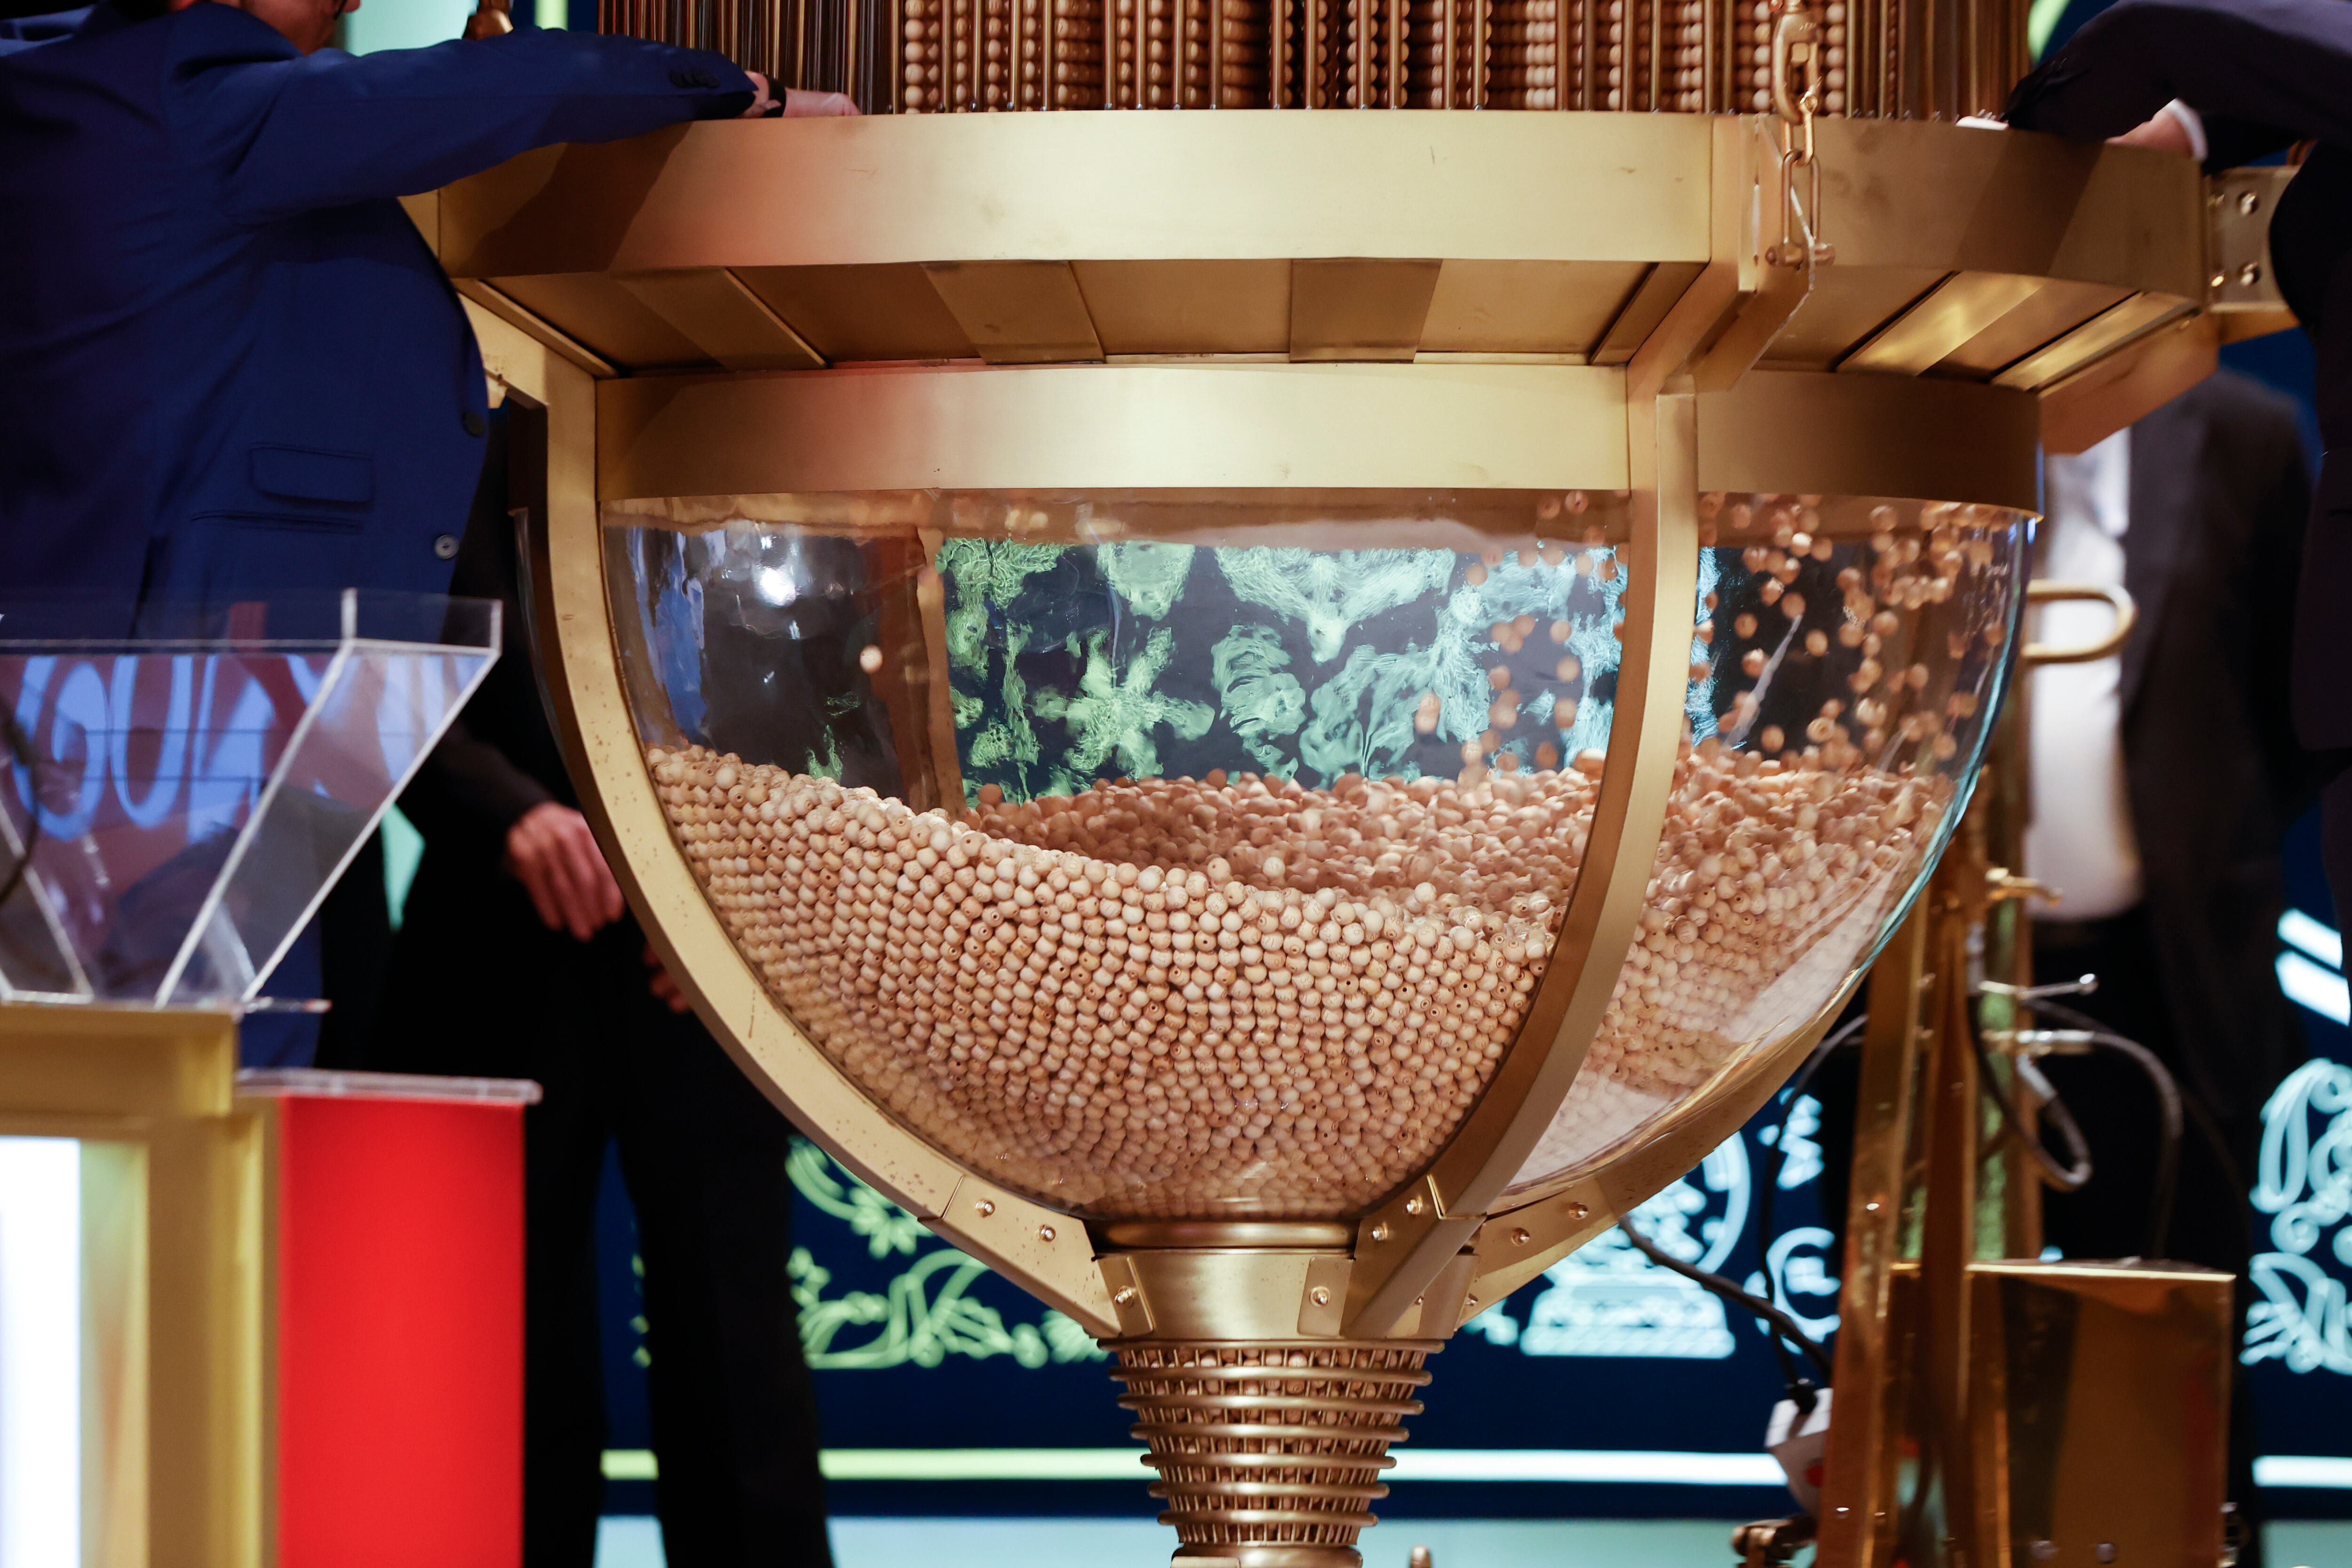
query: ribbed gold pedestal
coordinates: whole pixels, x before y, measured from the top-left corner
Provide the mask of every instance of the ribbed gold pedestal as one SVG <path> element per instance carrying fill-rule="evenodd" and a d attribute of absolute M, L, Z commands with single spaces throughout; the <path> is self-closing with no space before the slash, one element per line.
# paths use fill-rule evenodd
<path fill-rule="evenodd" d="M 1161 1479 L 1151 1490 L 1170 1505 L 1160 1520 L 1178 1530 L 1178 1568 L 1359 1568 L 1355 1540 L 1375 1519 L 1370 1506 L 1388 1493 L 1379 1475 L 1392 1465 L 1386 1448 L 1406 1436 L 1402 1421 L 1423 1408 L 1411 1395 L 1430 1379 L 1423 1364 L 1438 1344 L 1423 1341 L 1248 1343 L 1129 1341 L 1112 1345 L 1120 1364 L 1112 1375 L 1129 1387 L 1120 1404 L 1139 1416 L 1133 1434 L 1146 1442 Z"/>

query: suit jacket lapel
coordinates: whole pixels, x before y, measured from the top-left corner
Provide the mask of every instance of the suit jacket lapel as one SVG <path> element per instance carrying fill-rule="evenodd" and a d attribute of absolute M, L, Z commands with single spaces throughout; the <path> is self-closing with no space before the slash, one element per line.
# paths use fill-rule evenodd
<path fill-rule="evenodd" d="M 2127 715 L 2138 691 L 2172 584 L 2181 567 L 2180 556 L 2200 497 L 2207 423 L 2179 401 L 2151 413 L 2134 426 L 2130 449 L 2129 519 L 2126 540 L 2125 586 L 2137 609 L 2137 623 L 2122 654 L 2118 704 Z"/>

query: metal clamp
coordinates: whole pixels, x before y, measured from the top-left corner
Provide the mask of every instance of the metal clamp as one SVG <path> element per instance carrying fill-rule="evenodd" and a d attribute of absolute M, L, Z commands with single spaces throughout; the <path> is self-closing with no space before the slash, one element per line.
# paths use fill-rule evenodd
<path fill-rule="evenodd" d="M 1773 0 L 1774 21 L 1769 41 L 1769 97 L 1780 121 L 1780 240 L 1766 253 L 1768 264 L 1810 270 L 1834 259 L 1832 249 L 1820 241 L 1814 227 L 1820 217 L 1820 170 L 1815 157 L 1814 121 L 1822 102 L 1822 28 L 1804 0 Z M 1796 172 L 1801 168 L 1807 176 L 1807 193 L 1801 204 L 1797 198 Z"/>
<path fill-rule="evenodd" d="M 2063 997 L 2090 995 L 2097 992 L 2099 982 L 2095 974 L 2084 974 L 2074 980 L 2027 987 L 2022 987 L 1989 979 L 1979 980 L 1975 988 L 1979 994 L 1999 997 L 2030 1009 L 2037 1001 Z"/>
<path fill-rule="evenodd" d="M 2054 905 L 2062 901 L 2057 892 L 2034 879 L 2011 873 L 2006 868 L 1993 867 L 1987 870 L 1985 897 L 1990 903 L 2029 899 Z"/>

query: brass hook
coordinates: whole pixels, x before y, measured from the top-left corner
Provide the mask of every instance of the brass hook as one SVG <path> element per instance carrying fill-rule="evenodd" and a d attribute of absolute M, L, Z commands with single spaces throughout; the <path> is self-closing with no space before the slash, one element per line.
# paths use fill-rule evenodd
<path fill-rule="evenodd" d="M 2136 623 L 2137 609 L 2128 592 L 2119 586 L 2036 581 L 2027 584 L 2028 605 L 2068 601 L 2102 601 L 2109 606 L 2115 620 L 2107 635 L 2092 643 L 2073 647 L 2058 647 L 2038 643 L 2028 643 L 2020 652 L 2021 662 L 2027 666 L 2094 662 L 2116 655 L 2126 644 Z"/>

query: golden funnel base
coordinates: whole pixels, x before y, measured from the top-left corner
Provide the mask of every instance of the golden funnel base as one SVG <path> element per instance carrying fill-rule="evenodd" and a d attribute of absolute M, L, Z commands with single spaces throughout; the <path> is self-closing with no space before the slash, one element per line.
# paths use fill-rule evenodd
<path fill-rule="evenodd" d="M 1178 1568 L 1360 1568 L 1355 1540 L 1376 1521 L 1370 1507 L 1389 1490 L 1378 1478 L 1393 1464 L 1387 1448 L 1406 1436 L 1402 1421 L 1423 1408 L 1412 1395 L 1430 1380 L 1423 1365 L 1436 1342 L 1311 1340 L 1240 1343 L 1180 1340 L 1131 1340 L 1110 1344 L 1119 1364 L 1111 1375 L 1129 1390 L 1119 1403 L 1140 1417 L 1132 1432 L 1150 1447 L 1149 1461 L 1162 1478 L 1151 1491 L 1170 1505 L 1160 1520 L 1179 1532 Z"/>

